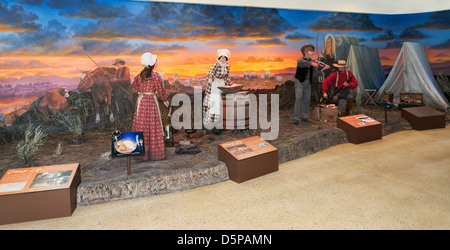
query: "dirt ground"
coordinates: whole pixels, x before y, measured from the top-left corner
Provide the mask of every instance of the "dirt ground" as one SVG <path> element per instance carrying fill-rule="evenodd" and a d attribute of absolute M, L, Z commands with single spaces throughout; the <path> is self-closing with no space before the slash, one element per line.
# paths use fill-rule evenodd
<path fill-rule="evenodd" d="M 32 161 L 32 166 L 40 166 L 73 163 L 80 163 L 83 180 L 95 182 L 121 175 L 127 175 L 127 157 L 111 157 L 111 131 L 104 127 L 96 129 L 84 129 L 83 134 L 83 144 L 73 144 L 69 143 L 70 133 L 64 132 L 50 134 L 46 136 L 44 145 Z M 131 172 L 148 170 L 160 171 L 166 169 L 173 169 L 190 167 L 200 163 L 217 160 L 217 148 L 218 144 L 252 136 L 260 135 L 260 131 L 256 130 L 238 131 L 224 131 L 219 135 L 207 134 L 199 129 L 192 137 L 191 141 L 196 144 L 203 154 L 175 154 L 176 147 L 167 147 L 167 159 L 159 161 L 149 161 L 145 162 L 131 158 Z M 336 127 L 336 123 L 329 123 L 317 121 L 301 122 L 297 125 L 292 124 L 293 109 L 279 111 L 279 135 L 277 139 L 269 142 L 275 146 L 290 142 L 294 135 L 313 132 L 332 127 Z M 364 107 L 356 107 L 352 110 L 352 114 L 365 114 L 383 124 L 383 136 L 394 132 L 411 129 L 410 125 L 405 119 L 401 118 L 400 110 L 393 110 L 388 112 L 388 120 L 386 124 L 384 110 L 381 106 L 368 105 Z M 9 169 L 25 167 L 19 163 L 17 155 L 17 141 L 4 145 L 0 145 L 0 177 Z M 186 139 L 186 132 L 180 130 L 174 135 L 175 141 Z M 62 153 L 57 154 L 57 146 L 62 143 Z M 446 113 L 447 123 L 449 119 L 449 113 Z M 202 152 L 211 152 L 211 154 L 206 154 Z"/>

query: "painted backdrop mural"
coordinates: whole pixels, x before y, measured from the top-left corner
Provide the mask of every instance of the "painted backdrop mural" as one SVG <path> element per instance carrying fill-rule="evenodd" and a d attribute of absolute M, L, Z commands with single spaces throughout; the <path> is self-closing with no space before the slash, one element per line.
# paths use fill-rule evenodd
<path fill-rule="evenodd" d="M 272 74 L 280 79 L 291 79 L 295 72 L 296 58 L 300 56 L 299 48 L 306 43 L 317 44 L 321 51 L 324 45 L 322 38 L 327 34 L 352 36 L 357 38 L 361 46 L 378 48 L 382 64 L 387 74 L 395 61 L 403 42 L 412 41 L 423 44 L 434 74 L 450 74 L 450 10 L 428 13 L 392 15 L 343 13 L 263 8 L 221 6 L 156 2 L 145 2 L 98 0 L 0 0 L 0 113 L 8 114 L 23 104 L 27 104 L 43 95 L 42 91 L 57 87 L 65 87 L 72 91 L 76 88 L 83 71 L 96 68 L 96 64 L 85 55 L 85 52 L 101 66 L 112 66 L 116 58 L 122 58 L 130 69 L 132 78 L 141 71 L 140 55 L 147 51 L 158 55 L 158 72 L 163 73 L 170 83 L 178 75 L 182 84 L 196 84 L 202 80 L 214 62 L 217 49 L 228 48 L 231 52 L 231 74 L 239 78 L 245 73 Z"/>

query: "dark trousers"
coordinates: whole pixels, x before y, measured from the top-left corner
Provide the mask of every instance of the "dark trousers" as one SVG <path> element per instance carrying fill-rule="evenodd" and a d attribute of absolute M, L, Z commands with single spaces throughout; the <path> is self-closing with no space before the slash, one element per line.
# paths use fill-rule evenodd
<path fill-rule="evenodd" d="M 349 106 L 348 103 L 353 103 L 355 102 L 355 98 L 354 97 L 351 93 L 350 89 L 343 89 L 332 98 L 331 103 L 336 104 L 338 107 L 338 109 L 342 115 L 345 114 L 349 113 L 350 104 Z"/>

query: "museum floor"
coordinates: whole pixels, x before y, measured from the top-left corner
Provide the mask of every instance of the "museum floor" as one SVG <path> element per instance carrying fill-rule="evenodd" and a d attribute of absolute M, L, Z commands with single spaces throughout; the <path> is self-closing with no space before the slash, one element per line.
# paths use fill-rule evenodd
<path fill-rule="evenodd" d="M 71 217 L 53 219 L 0 226 L 0 229 L 164 229 L 446 229 L 450 229 L 450 124 L 446 128 L 421 131 L 410 130 L 390 134 L 378 140 L 356 145 L 349 143 L 338 145 L 308 156 L 281 164 L 277 172 L 239 184 L 229 181 L 176 193 L 146 197 L 88 206 L 79 206 Z"/>

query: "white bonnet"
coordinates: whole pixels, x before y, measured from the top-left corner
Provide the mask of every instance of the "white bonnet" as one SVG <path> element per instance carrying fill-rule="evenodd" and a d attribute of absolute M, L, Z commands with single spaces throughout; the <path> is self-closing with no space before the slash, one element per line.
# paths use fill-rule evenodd
<path fill-rule="evenodd" d="M 156 63 L 157 57 L 157 56 L 150 53 L 151 52 L 147 52 L 143 54 L 142 53 L 141 60 L 141 64 L 144 66 L 152 66 Z"/>
<path fill-rule="evenodd" d="M 224 56 L 228 59 L 230 58 L 230 51 L 227 49 L 219 49 L 217 52 L 217 58 L 221 58 L 219 57 Z"/>

